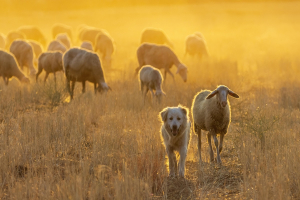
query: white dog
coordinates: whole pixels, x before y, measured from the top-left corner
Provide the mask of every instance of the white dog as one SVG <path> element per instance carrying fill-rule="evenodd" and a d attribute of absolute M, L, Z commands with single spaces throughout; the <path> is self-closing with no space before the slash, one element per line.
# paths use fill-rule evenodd
<path fill-rule="evenodd" d="M 161 129 L 162 137 L 166 150 L 169 160 L 169 172 L 171 177 L 175 177 L 175 173 L 177 176 L 177 165 L 176 156 L 174 151 L 178 151 L 180 156 L 179 163 L 179 176 L 184 178 L 185 170 L 185 163 L 190 137 L 190 130 L 191 124 L 189 120 L 188 113 L 188 108 L 180 106 L 176 107 L 168 107 L 160 112 L 161 119 L 163 123 Z"/>

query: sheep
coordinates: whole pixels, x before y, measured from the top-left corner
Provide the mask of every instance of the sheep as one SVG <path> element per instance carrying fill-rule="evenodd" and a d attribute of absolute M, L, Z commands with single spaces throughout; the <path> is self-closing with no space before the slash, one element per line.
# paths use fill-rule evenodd
<path fill-rule="evenodd" d="M 44 46 L 46 45 L 46 41 L 45 37 L 41 31 L 37 27 L 33 26 L 24 26 L 20 27 L 17 31 L 18 31 L 24 34 L 26 39 L 34 40 L 39 42 Z"/>
<path fill-rule="evenodd" d="M 1 32 L 0 35 L 0 49 L 5 49 L 5 37 Z"/>
<path fill-rule="evenodd" d="M 67 34 L 63 33 L 61 33 L 56 36 L 56 40 L 60 42 L 68 49 L 71 47 L 71 43 L 70 39 Z"/>
<path fill-rule="evenodd" d="M 59 24 L 54 24 L 52 28 L 52 35 L 53 39 L 56 38 L 57 35 L 61 33 L 63 33 L 67 34 L 69 38 L 71 38 L 72 41 L 72 27 L 69 26 L 64 24 L 61 24 L 57 23 Z"/>
<path fill-rule="evenodd" d="M 208 56 L 208 52 L 207 50 L 206 43 L 201 33 L 196 32 L 195 34 L 189 35 L 186 39 L 185 57 L 188 53 L 189 54 L 192 56 L 197 55 L 201 60 L 202 56 Z"/>
<path fill-rule="evenodd" d="M 143 30 L 141 38 L 141 44 L 146 43 L 152 43 L 161 45 L 165 44 L 173 48 L 173 45 L 169 40 L 163 31 L 159 29 L 151 28 L 147 28 Z"/>
<path fill-rule="evenodd" d="M 82 93 L 86 92 L 85 91 L 85 82 L 88 81 L 94 83 L 95 94 L 98 90 L 98 92 L 111 90 L 105 81 L 104 74 L 101 65 L 100 60 L 97 54 L 90 51 L 85 50 L 77 48 L 70 48 L 63 56 L 63 66 L 67 81 L 67 88 L 70 94 L 71 99 L 73 99 L 74 89 L 76 81 L 82 82 Z M 70 89 L 70 82 L 72 82 L 72 86 Z M 97 87 L 98 84 L 98 88 Z"/>
<path fill-rule="evenodd" d="M 182 78 L 185 83 L 187 80 L 187 67 L 179 61 L 177 57 L 174 53 L 168 46 L 162 45 L 157 45 L 148 43 L 144 43 L 138 48 L 137 52 L 137 56 L 139 64 L 139 66 L 136 70 L 136 74 L 139 71 L 142 66 L 147 65 L 151 65 L 156 68 L 159 69 L 164 69 L 164 80 L 166 80 L 166 74 L 168 73 L 172 76 L 174 81 L 174 76 L 170 71 L 170 69 L 174 64 L 177 68 L 177 72 Z"/>
<path fill-rule="evenodd" d="M 145 99 L 148 92 L 150 90 L 151 93 L 153 98 L 156 97 L 159 103 L 161 102 L 161 99 L 162 95 L 166 95 L 165 94 L 162 89 L 162 84 L 163 80 L 161 72 L 153 67 L 149 65 L 145 65 L 140 69 L 139 74 L 140 87 L 142 92 L 142 95 L 144 95 L 144 102 L 145 104 Z M 146 90 L 144 94 L 144 88 L 146 85 Z M 154 95 L 153 90 L 155 90 L 155 94 Z"/>
<path fill-rule="evenodd" d="M 50 42 L 48 46 L 47 51 L 61 51 L 62 53 L 66 52 L 67 48 L 60 42 L 56 40 L 54 40 Z"/>
<path fill-rule="evenodd" d="M 99 52 L 102 56 L 102 59 L 104 66 L 110 67 L 111 65 L 111 55 L 113 54 L 114 50 L 113 39 L 107 34 L 103 33 L 99 33 L 96 37 L 95 46 L 95 52 Z"/>
<path fill-rule="evenodd" d="M 28 43 L 32 46 L 34 54 L 34 59 L 33 63 L 34 61 L 34 66 L 37 66 L 39 56 L 40 56 L 43 51 L 43 49 L 40 43 L 32 40 L 29 40 Z"/>
<path fill-rule="evenodd" d="M 214 157 L 212 148 L 211 143 L 211 136 L 213 136 L 216 148 L 217 154 L 217 163 L 221 164 L 220 154 L 222 150 L 223 140 L 224 136 L 227 132 L 231 119 L 231 115 L 230 106 L 229 102 L 227 98 L 228 94 L 236 98 L 239 98 L 239 96 L 224 85 L 220 85 L 213 91 L 206 90 L 202 90 L 194 97 L 191 110 L 192 110 L 192 115 L 194 128 L 194 132 L 198 135 L 198 141 L 199 161 L 201 164 L 201 130 L 208 131 L 207 138 L 209 146 L 210 152 L 210 162 L 214 161 Z M 217 134 L 221 135 L 220 136 L 220 145 L 218 146 Z"/>
<path fill-rule="evenodd" d="M 9 79 L 13 76 L 17 78 L 18 78 L 19 81 L 23 83 L 30 83 L 30 80 L 23 74 L 19 68 L 14 56 L 10 53 L 2 50 L 0 50 L 0 61 L 1 59 L 0 66 L 0 76 L 2 76 L 4 81 L 7 86 L 9 82 Z"/>
<path fill-rule="evenodd" d="M 91 42 L 85 41 L 83 42 L 82 43 L 80 47 L 83 49 L 93 51 L 93 47 Z"/>
<path fill-rule="evenodd" d="M 35 75 L 36 71 L 33 64 L 33 49 L 31 45 L 25 41 L 23 40 L 17 40 L 13 41 L 10 47 L 10 51 L 15 57 L 22 71 L 25 65 L 28 68 L 27 73 L 28 75 L 28 69 L 30 71 L 30 75 Z"/>
<path fill-rule="evenodd" d="M 38 60 L 38 71 L 36 75 L 36 81 L 38 81 L 38 77 L 43 70 L 45 70 L 46 74 L 44 79 L 44 83 L 45 83 L 50 72 L 54 74 L 55 85 L 56 83 L 56 72 L 59 71 L 63 71 L 62 57 L 62 53 L 59 51 L 55 51 L 53 52 L 46 52 L 41 54 Z"/>
<path fill-rule="evenodd" d="M 81 30 L 79 34 L 79 39 L 82 43 L 83 41 L 87 41 L 91 42 L 95 47 L 96 37 L 99 33 L 104 33 L 105 35 L 106 31 L 104 30 L 93 27 L 84 26 Z"/>
<path fill-rule="evenodd" d="M 6 45 L 7 46 L 4 48 L 8 50 L 12 43 L 14 41 L 18 39 L 25 39 L 25 35 L 23 33 L 16 31 L 11 31 L 7 34 L 6 41 Z"/>

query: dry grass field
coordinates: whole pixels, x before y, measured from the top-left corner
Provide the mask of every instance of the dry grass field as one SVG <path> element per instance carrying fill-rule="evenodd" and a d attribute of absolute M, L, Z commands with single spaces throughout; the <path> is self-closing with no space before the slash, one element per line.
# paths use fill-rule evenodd
<path fill-rule="evenodd" d="M 154 6 L 129 6 L 60 11 L 14 10 L 0 14 L 0 32 L 5 34 L 23 25 L 37 25 L 50 41 L 51 37 L 51 26 L 58 22 L 71 25 L 75 34 L 80 23 L 106 29 L 115 40 L 116 51 L 113 56 L 112 69 L 105 69 L 106 80 L 112 91 L 105 94 L 94 95 L 93 86 L 88 84 L 86 93 L 81 95 L 81 83 L 76 84 L 74 100 L 70 102 L 66 91 L 64 74 L 60 73 L 58 77 L 58 84 L 55 90 L 52 74 L 45 85 L 42 83 L 43 75 L 38 84 L 32 77 L 30 85 L 23 85 L 13 78 L 7 86 L 0 80 L 0 199 L 137 199 L 300 199 L 300 72 L 300 2 L 281 2 L 251 3 L 213 3 Z M 221 157 L 223 162 L 222 166 L 209 162 L 208 146 L 203 132 L 202 141 L 203 145 L 202 152 L 204 163 L 199 167 L 196 139 L 196 135 L 192 134 L 187 157 L 185 179 L 169 179 L 166 153 L 160 138 L 160 122 L 158 114 L 164 107 L 181 104 L 190 108 L 194 95 L 202 89 L 215 89 L 219 84 L 224 84 L 240 95 L 240 99 L 229 98 L 232 110 L 232 121 L 225 139 Z M 174 51 L 188 67 L 188 80 L 185 84 L 179 76 L 175 74 L 175 85 L 169 75 L 163 87 L 167 95 L 159 106 L 149 98 L 144 106 L 137 78 L 134 74 L 134 70 L 137 66 L 136 51 L 139 45 L 141 31 L 146 27 L 155 27 L 163 29 L 174 45 Z M 184 57 L 184 37 L 196 31 L 202 32 L 206 39 L 210 57 L 200 61 L 189 56 Z M 74 44 L 78 45 L 76 38 L 73 38 Z"/>

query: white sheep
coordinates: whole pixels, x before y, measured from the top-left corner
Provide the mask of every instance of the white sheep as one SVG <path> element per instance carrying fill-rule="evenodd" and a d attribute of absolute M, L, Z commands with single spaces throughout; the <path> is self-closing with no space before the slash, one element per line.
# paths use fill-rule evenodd
<path fill-rule="evenodd" d="M 83 49 L 93 51 L 93 47 L 91 42 L 85 41 L 83 42 L 82 43 L 80 47 Z"/>
<path fill-rule="evenodd" d="M 67 34 L 65 33 L 61 33 L 56 36 L 56 40 L 60 42 L 68 49 L 71 47 L 71 41 Z"/>
<path fill-rule="evenodd" d="M 198 142 L 199 160 L 201 163 L 201 130 L 209 131 L 207 137 L 208 142 L 210 151 L 210 161 L 213 162 L 214 158 L 213 152 L 211 144 L 211 136 L 213 136 L 216 148 L 217 154 L 217 162 L 221 164 L 220 152 L 222 151 L 222 147 L 224 135 L 226 134 L 231 120 L 231 115 L 230 106 L 229 102 L 227 98 L 228 94 L 236 98 L 239 98 L 239 96 L 224 85 L 220 85 L 213 91 L 203 90 L 196 94 L 193 100 L 192 107 L 192 113 L 194 128 L 195 133 L 198 135 Z M 221 135 L 220 136 L 220 145 L 218 145 L 217 134 Z"/>
<path fill-rule="evenodd" d="M 52 40 L 48 46 L 47 51 L 61 51 L 62 53 L 66 52 L 67 49 L 65 45 L 60 42 L 56 40 L 53 40 L 53 42 Z"/>
<path fill-rule="evenodd" d="M 141 38 L 141 44 L 146 43 L 160 44 L 161 45 L 165 44 L 173 48 L 173 45 L 163 31 L 159 29 L 151 28 L 147 28 L 143 30 Z"/>
<path fill-rule="evenodd" d="M 208 53 L 205 40 L 201 33 L 197 32 L 193 34 L 188 36 L 186 39 L 185 56 L 188 54 L 192 56 L 197 55 L 200 59 L 204 56 L 208 56 Z"/>
<path fill-rule="evenodd" d="M 171 72 L 170 69 L 174 64 L 177 68 L 177 72 L 175 73 L 180 75 L 184 82 L 188 81 L 187 80 L 187 68 L 184 64 L 180 62 L 178 58 L 175 54 L 168 46 L 164 45 L 157 45 L 149 43 L 144 43 L 138 48 L 137 52 L 137 56 L 139 64 L 139 66 L 136 70 L 136 74 L 139 71 L 142 66 L 146 65 L 150 65 L 158 69 L 164 69 L 164 80 L 166 80 L 166 74 L 168 73 L 172 76 L 174 81 L 174 76 Z"/>
<path fill-rule="evenodd" d="M 45 37 L 39 28 L 35 26 L 23 26 L 17 29 L 19 30 L 16 30 L 24 34 L 26 39 L 30 40 L 28 39 L 34 40 L 40 42 L 44 47 L 46 44 L 46 39 Z"/>
<path fill-rule="evenodd" d="M 61 33 L 65 33 L 69 36 L 68 37 L 72 39 L 72 27 L 64 24 L 54 24 L 52 28 L 52 37 L 55 38 L 56 38 L 57 35 Z"/>
<path fill-rule="evenodd" d="M 162 84 L 163 80 L 161 72 L 153 67 L 149 65 L 145 65 L 147 66 L 144 66 L 140 69 L 139 74 L 140 87 L 143 95 L 144 95 L 144 102 L 145 104 L 145 99 L 148 92 L 149 90 L 151 91 L 153 99 L 155 96 L 160 104 L 162 95 L 166 95 L 165 94 L 162 89 Z M 144 88 L 146 85 L 146 90 L 144 94 Z M 155 94 L 154 95 L 153 90 L 155 90 Z"/>

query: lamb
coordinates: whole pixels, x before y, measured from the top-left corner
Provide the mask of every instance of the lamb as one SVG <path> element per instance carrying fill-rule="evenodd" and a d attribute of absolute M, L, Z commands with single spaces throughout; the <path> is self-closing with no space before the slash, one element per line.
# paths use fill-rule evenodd
<path fill-rule="evenodd" d="M 1 32 L 0 35 L 0 49 L 5 49 L 5 37 Z"/>
<path fill-rule="evenodd" d="M 95 47 L 96 37 L 99 33 L 105 34 L 107 32 L 104 30 L 92 27 L 84 26 L 80 31 L 79 36 L 79 40 L 83 42 L 83 41 L 87 41 L 91 42 Z"/>
<path fill-rule="evenodd" d="M 102 59 L 104 66 L 110 67 L 111 65 L 111 55 L 113 54 L 114 50 L 113 39 L 107 34 L 103 33 L 99 33 L 96 37 L 95 46 L 95 52 L 99 52 L 102 56 Z"/>
<path fill-rule="evenodd" d="M 64 24 L 61 24 L 57 23 L 59 24 L 54 24 L 52 28 L 52 37 L 55 38 L 56 38 L 57 35 L 63 33 L 67 34 L 69 38 L 73 39 L 72 38 L 72 27 L 69 26 Z"/>
<path fill-rule="evenodd" d="M 209 146 L 210 152 L 210 162 L 214 161 L 214 157 L 212 148 L 211 143 L 211 136 L 213 136 L 216 148 L 217 154 L 217 163 L 221 164 L 220 154 L 222 150 L 223 140 L 224 136 L 227 132 L 231 119 L 231 115 L 230 106 L 229 102 L 227 98 L 228 94 L 236 98 L 239 98 L 239 96 L 224 85 L 220 85 L 213 91 L 203 90 L 196 94 L 193 100 L 192 107 L 192 113 L 194 129 L 195 132 L 198 136 L 198 142 L 199 160 L 201 163 L 201 130 L 208 131 L 207 138 Z M 217 134 L 221 135 L 220 136 L 220 145 L 218 145 Z"/>
<path fill-rule="evenodd" d="M 10 53 L 2 50 L 0 50 L 0 61 L 1 59 L 0 66 L 0 76 L 2 76 L 4 81 L 7 86 L 9 82 L 9 79 L 13 76 L 17 78 L 18 78 L 19 81 L 23 83 L 30 83 L 30 80 L 23 74 L 19 68 L 14 56 Z"/>
<path fill-rule="evenodd" d="M 25 39 L 25 35 L 23 33 L 16 31 L 11 31 L 7 34 L 6 41 L 6 47 L 4 48 L 9 49 L 10 45 L 11 47 L 12 42 L 18 39 Z"/>
<path fill-rule="evenodd" d="M 33 64 L 33 50 L 31 45 L 25 41 L 23 40 L 16 40 L 11 44 L 10 49 L 10 51 L 15 57 L 22 71 L 25 65 L 28 68 L 27 73 L 28 75 L 28 69 L 30 71 L 30 75 L 35 75 L 36 71 Z"/>
<path fill-rule="evenodd" d="M 34 66 L 37 66 L 38 62 L 38 59 L 41 54 L 43 51 L 43 49 L 40 43 L 32 40 L 29 40 L 28 43 L 32 46 L 34 54 L 34 59 L 33 63 L 34 61 Z"/>
<path fill-rule="evenodd" d="M 151 93 L 153 98 L 156 97 L 159 103 L 161 102 L 161 99 L 162 95 L 166 95 L 165 94 L 162 89 L 162 84 L 163 80 L 161 72 L 153 67 L 149 65 L 146 65 L 141 68 L 139 72 L 140 87 L 143 95 L 144 95 L 144 102 L 145 104 L 145 99 L 148 92 L 150 90 Z M 144 94 L 144 88 L 146 85 L 146 90 Z M 153 90 L 155 90 L 155 94 L 154 95 Z"/>
<path fill-rule="evenodd" d="M 46 45 L 46 41 L 45 37 L 41 31 L 37 27 L 33 26 L 23 26 L 19 28 L 18 31 L 24 34 L 26 38 L 26 39 L 30 40 L 28 39 L 34 40 L 39 42 L 44 46 Z"/>
<path fill-rule="evenodd" d="M 194 33 L 196 34 L 189 35 L 186 39 L 186 45 L 185 52 L 185 56 L 188 54 L 192 56 L 197 55 L 200 59 L 204 56 L 208 56 L 208 52 L 207 50 L 206 43 L 201 33 Z"/>
<path fill-rule="evenodd" d="M 53 40 L 53 42 L 52 40 L 48 46 L 47 51 L 61 51 L 62 53 L 66 52 L 67 48 L 60 42 L 56 40 Z"/>
<path fill-rule="evenodd" d="M 166 74 L 168 73 L 172 76 L 174 81 L 174 76 L 171 72 L 170 69 L 174 64 L 177 68 L 177 72 L 182 78 L 185 83 L 187 80 L 187 67 L 179 61 L 179 60 L 173 51 L 168 47 L 164 45 L 157 45 L 148 43 L 144 43 L 138 48 L 137 52 L 137 56 L 139 64 L 139 66 L 136 70 L 136 74 L 139 71 L 142 66 L 146 65 L 150 65 L 158 69 L 164 69 L 164 80 L 166 80 Z"/>
<path fill-rule="evenodd" d="M 38 81 L 38 77 L 43 70 L 45 70 L 46 74 L 44 79 L 44 83 L 45 83 L 49 74 L 49 73 L 53 73 L 55 82 L 56 84 L 56 72 L 59 71 L 63 71 L 62 57 L 62 53 L 59 51 L 53 52 L 46 52 L 41 54 L 38 60 L 38 71 L 36 75 L 36 81 Z"/>
<path fill-rule="evenodd" d="M 93 51 L 93 47 L 91 42 L 85 41 L 84 43 L 83 41 L 80 47 L 83 49 Z"/>
<path fill-rule="evenodd" d="M 71 47 L 71 43 L 70 39 L 67 34 L 63 33 L 61 33 L 56 36 L 56 40 L 60 42 L 68 49 Z"/>
<path fill-rule="evenodd" d="M 73 99 L 74 89 L 76 81 L 82 82 L 82 93 L 86 92 L 85 91 L 85 82 L 88 81 L 94 83 L 94 89 L 96 94 L 97 91 L 101 92 L 110 90 L 110 88 L 105 81 L 104 74 L 101 65 L 100 60 L 97 54 L 92 52 L 77 48 L 71 48 L 64 54 L 63 59 L 63 66 L 67 81 L 67 88 L 69 92 L 72 100 Z M 70 82 L 72 82 L 72 86 L 70 89 Z M 98 84 L 98 89 L 97 87 Z"/>
<path fill-rule="evenodd" d="M 141 44 L 146 43 L 150 43 L 162 45 L 165 44 L 173 48 L 173 45 L 169 40 L 163 31 L 159 29 L 151 28 L 147 28 L 143 30 L 141 38 Z"/>

